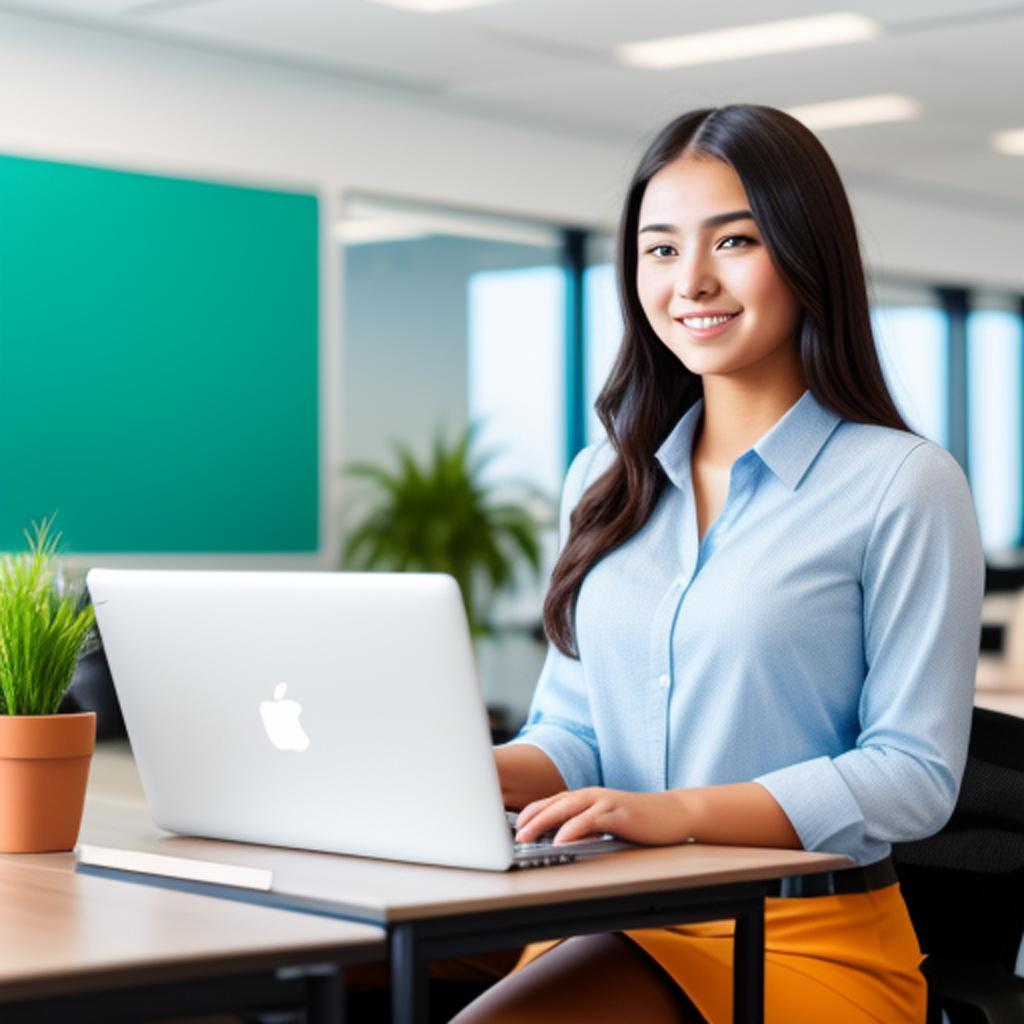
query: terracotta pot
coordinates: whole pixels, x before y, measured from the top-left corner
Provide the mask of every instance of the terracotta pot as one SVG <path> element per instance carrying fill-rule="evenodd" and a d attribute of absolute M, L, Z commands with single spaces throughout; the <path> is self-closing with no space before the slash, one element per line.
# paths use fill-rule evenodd
<path fill-rule="evenodd" d="M 78 838 L 92 753 L 95 745 L 96 717 L 94 712 L 38 716 L 0 716 L 0 852 L 52 852 L 73 850 Z"/>

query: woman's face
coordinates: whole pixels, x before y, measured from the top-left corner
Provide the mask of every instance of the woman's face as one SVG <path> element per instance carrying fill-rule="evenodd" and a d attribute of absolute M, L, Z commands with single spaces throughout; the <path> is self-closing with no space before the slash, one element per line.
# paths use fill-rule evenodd
<path fill-rule="evenodd" d="M 783 364 L 792 365 L 797 356 L 796 334 L 801 305 L 776 270 L 750 212 L 750 204 L 737 174 L 730 166 L 715 158 L 690 156 L 677 159 L 652 177 L 643 195 L 639 214 L 637 284 L 640 303 L 655 333 L 692 373 L 760 377 Z"/>

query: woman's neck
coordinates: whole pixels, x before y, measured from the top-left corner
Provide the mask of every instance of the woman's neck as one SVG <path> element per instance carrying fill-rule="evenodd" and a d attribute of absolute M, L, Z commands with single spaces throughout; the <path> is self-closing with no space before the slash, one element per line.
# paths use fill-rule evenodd
<path fill-rule="evenodd" d="M 727 468 L 774 426 L 799 399 L 807 387 L 801 373 L 773 387 L 765 387 L 763 382 L 750 383 L 725 377 L 707 376 L 703 379 L 703 413 L 694 443 L 692 459 L 720 468 Z"/>

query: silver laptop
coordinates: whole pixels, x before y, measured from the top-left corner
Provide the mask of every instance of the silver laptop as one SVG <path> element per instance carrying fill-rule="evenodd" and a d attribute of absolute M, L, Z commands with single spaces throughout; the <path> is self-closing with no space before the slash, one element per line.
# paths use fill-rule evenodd
<path fill-rule="evenodd" d="M 157 826 L 181 834 L 444 865 L 495 870 L 566 862 L 624 847 L 610 837 L 570 844 L 515 844 L 502 801 L 463 605 L 455 580 L 440 574 L 220 572 L 93 569 L 86 578 L 151 815 Z"/>

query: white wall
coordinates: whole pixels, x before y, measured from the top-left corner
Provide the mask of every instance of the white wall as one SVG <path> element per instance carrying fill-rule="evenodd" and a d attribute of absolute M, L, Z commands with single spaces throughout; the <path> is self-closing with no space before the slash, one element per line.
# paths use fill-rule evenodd
<path fill-rule="evenodd" d="M 252 177 L 318 186 L 328 195 L 347 189 L 406 195 L 556 219 L 598 222 L 614 211 L 619 176 L 627 161 L 621 147 L 484 118 L 447 113 L 436 99 L 357 84 L 316 71 L 305 71 L 242 57 L 0 14 L 0 144 L 8 151 L 100 161 L 170 172 Z"/>

